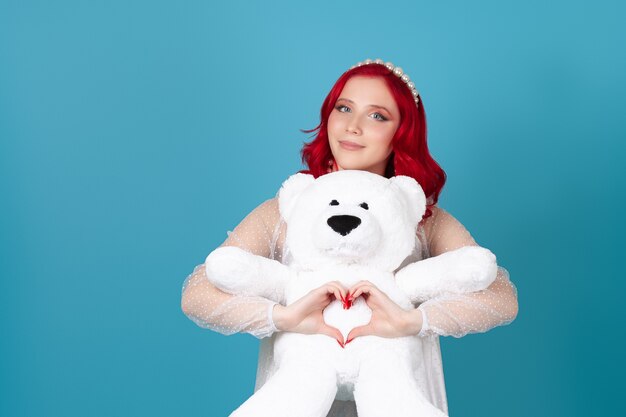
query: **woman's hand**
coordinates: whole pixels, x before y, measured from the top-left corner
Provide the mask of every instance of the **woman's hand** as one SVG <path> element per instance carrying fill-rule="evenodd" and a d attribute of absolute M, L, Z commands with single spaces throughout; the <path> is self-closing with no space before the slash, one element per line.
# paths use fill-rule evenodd
<path fill-rule="evenodd" d="M 334 299 L 340 300 L 345 304 L 345 300 L 347 295 L 347 291 L 338 281 L 333 281 L 313 290 L 295 302 L 285 307 L 279 304 L 275 305 L 273 311 L 273 320 L 278 330 L 306 334 L 324 334 L 336 339 L 343 348 L 344 342 L 342 333 L 336 328 L 328 325 L 324 322 L 323 311 Z"/>
<path fill-rule="evenodd" d="M 356 298 L 362 295 L 365 301 L 372 311 L 371 320 L 367 325 L 356 327 L 349 333 L 346 344 L 353 340 L 356 337 L 367 335 L 373 335 L 383 337 L 392 338 L 419 334 L 422 324 L 422 318 L 421 313 L 418 309 L 404 310 L 399 306 L 384 293 L 369 281 L 361 281 L 350 288 L 347 298 L 348 303 L 353 303 Z"/>

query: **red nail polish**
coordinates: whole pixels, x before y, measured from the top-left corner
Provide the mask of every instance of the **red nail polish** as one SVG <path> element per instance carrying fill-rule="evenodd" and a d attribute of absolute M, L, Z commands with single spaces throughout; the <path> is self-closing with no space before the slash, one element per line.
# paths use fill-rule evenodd
<path fill-rule="evenodd" d="M 354 338 L 350 338 L 345 342 L 345 346 L 346 345 L 351 342 Z"/>
<path fill-rule="evenodd" d="M 337 340 L 337 342 L 343 349 L 345 345 L 340 342 Z"/>

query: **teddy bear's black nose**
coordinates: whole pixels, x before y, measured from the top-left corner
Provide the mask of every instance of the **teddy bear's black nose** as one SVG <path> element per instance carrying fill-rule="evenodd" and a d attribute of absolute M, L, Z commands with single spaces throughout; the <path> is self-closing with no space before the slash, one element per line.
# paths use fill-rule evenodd
<path fill-rule="evenodd" d="M 328 218 L 327 223 L 334 231 L 344 236 L 348 234 L 357 227 L 358 227 L 361 222 L 360 218 L 350 215 L 335 215 Z"/>

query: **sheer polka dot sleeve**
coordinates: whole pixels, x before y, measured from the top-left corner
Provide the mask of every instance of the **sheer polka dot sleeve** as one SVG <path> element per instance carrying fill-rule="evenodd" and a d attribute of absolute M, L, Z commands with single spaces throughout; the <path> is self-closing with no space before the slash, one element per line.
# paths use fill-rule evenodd
<path fill-rule="evenodd" d="M 185 279 L 182 290 L 181 306 L 184 313 L 199 326 L 227 335 L 242 332 L 249 333 L 258 338 L 270 337 L 277 330 L 272 319 L 272 311 L 276 302 L 260 297 L 248 296 L 236 296 L 223 292 L 210 283 L 206 275 L 204 263 L 195 267 L 194 271 Z M 221 246 L 236 246 L 253 254 L 279 260 L 280 256 L 279 242 L 281 222 L 276 199 L 272 199 L 263 203 L 249 214 L 233 231 L 228 233 L 228 237 Z"/>
<path fill-rule="evenodd" d="M 431 299 L 418 306 L 423 318 L 423 326 L 419 336 L 435 335 L 461 337 L 470 333 L 485 332 L 497 326 L 509 324 L 515 319 L 518 310 L 517 295 L 517 289 L 511 281 L 507 270 L 499 265 L 495 281 L 486 290 L 460 295 L 448 294 Z M 473 238 L 463 225 L 443 209 L 435 207 L 432 216 L 425 221 L 424 228 L 428 256 L 433 256 L 465 246 L 477 245 Z"/>

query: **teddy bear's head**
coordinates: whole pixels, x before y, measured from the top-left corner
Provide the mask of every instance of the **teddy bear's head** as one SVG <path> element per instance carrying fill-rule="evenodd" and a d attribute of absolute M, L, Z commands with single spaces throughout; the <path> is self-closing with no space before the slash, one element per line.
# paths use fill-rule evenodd
<path fill-rule="evenodd" d="M 394 271 L 412 251 L 415 244 L 416 228 L 425 211 L 426 201 L 423 190 L 414 179 L 406 176 L 397 176 L 390 179 L 365 171 L 353 170 L 341 170 L 315 178 L 311 175 L 298 173 L 286 179 L 279 193 L 279 207 L 281 215 L 287 224 L 286 243 L 290 249 L 294 265 L 303 269 L 317 269 L 322 266 L 358 263 L 388 271 Z"/>

